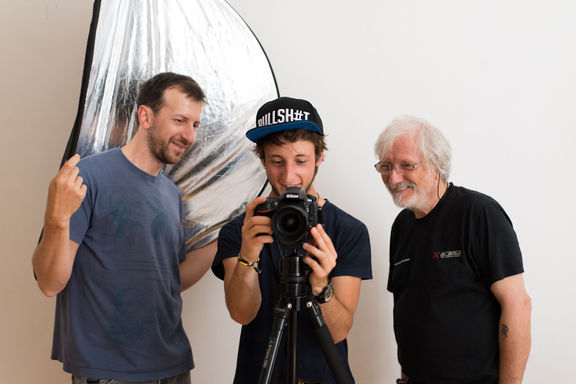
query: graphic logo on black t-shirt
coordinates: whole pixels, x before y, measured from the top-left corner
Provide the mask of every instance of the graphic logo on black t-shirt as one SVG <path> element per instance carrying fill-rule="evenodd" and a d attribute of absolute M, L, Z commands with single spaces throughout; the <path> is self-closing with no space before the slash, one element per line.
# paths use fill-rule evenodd
<path fill-rule="evenodd" d="M 453 251 L 445 251 L 433 252 L 433 254 L 432 258 L 435 259 L 447 259 L 458 258 L 462 257 L 462 251 L 460 250 L 455 250 Z"/>

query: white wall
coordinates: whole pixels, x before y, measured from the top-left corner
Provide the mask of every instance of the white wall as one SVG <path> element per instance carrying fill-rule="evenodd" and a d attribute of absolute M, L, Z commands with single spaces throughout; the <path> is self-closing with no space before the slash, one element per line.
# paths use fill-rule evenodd
<path fill-rule="evenodd" d="M 316 184 L 320 193 L 364 221 L 370 230 L 373 249 L 374 280 L 364 283 L 354 329 L 349 337 L 351 361 L 358 382 L 371 384 L 391 382 L 398 372 L 391 322 L 391 296 L 386 290 L 389 227 L 397 212 L 373 167 L 372 145 L 381 129 L 394 117 L 405 112 L 428 118 L 445 132 L 454 148 L 452 180 L 457 184 L 482 191 L 497 199 L 512 218 L 524 253 L 527 287 L 533 299 L 533 347 L 525 378 L 525 383 L 566 382 L 572 375 L 571 365 L 576 360 L 575 345 L 576 289 L 572 283 L 574 229 L 574 166 L 576 79 L 576 25 L 573 20 L 576 8 L 570 1 L 494 1 L 428 0 L 395 2 L 365 0 L 361 2 L 326 0 L 305 1 L 235 0 L 231 2 L 256 33 L 272 62 L 282 95 L 307 98 L 318 108 L 327 129 L 329 150 Z M 33 280 L 29 261 L 41 227 L 48 180 L 55 174 L 75 117 L 92 6 L 89 0 L 3 0 L 0 4 L 0 59 L 1 177 L 1 246 L 0 299 L 3 304 L 0 333 L 0 370 L 2 383 L 69 382 L 59 364 L 49 360 L 55 300 L 42 297 Z M 223 383 L 231 382 L 236 351 L 238 328 L 226 315 L 221 283 L 209 273 L 197 286 L 186 292 L 184 321 L 195 351 L 197 365 L 192 382 Z"/>

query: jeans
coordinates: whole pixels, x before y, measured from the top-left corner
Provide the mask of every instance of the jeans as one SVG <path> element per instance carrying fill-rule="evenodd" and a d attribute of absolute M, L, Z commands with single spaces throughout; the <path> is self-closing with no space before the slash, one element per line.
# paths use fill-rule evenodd
<path fill-rule="evenodd" d="M 137 384 L 191 384 L 190 373 L 188 372 L 172 377 L 158 380 L 141 382 L 130 382 L 120 381 L 112 379 L 99 379 L 80 377 L 72 376 L 72 384 Z"/>

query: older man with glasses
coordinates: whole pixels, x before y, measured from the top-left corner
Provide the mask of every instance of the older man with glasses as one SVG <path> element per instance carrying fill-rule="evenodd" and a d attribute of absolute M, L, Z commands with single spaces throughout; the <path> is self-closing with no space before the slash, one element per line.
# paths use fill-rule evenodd
<path fill-rule="evenodd" d="M 398 349 L 398 357 L 402 371 L 397 383 L 488 384 L 521 383 L 529 354 L 531 342 L 530 327 L 531 302 L 524 285 L 522 255 L 511 221 L 500 205 L 492 197 L 449 183 L 451 150 L 448 142 L 439 130 L 423 119 L 406 116 L 393 121 L 380 135 L 375 145 L 375 152 L 380 161 L 375 166 L 397 206 L 404 208 L 396 218 L 391 231 L 388 290 L 394 295 L 394 328 Z"/>

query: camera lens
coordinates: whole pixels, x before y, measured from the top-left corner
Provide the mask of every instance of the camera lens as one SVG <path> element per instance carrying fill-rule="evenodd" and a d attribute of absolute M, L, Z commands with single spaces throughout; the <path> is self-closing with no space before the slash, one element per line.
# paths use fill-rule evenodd
<path fill-rule="evenodd" d="M 277 211 L 273 219 L 273 229 L 277 237 L 278 241 L 284 244 L 295 244 L 305 239 L 308 230 L 305 212 L 297 207 L 285 206 Z"/>
<path fill-rule="evenodd" d="M 298 229 L 300 225 L 298 217 L 292 214 L 286 214 L 282 219 L 280 223 L 279 224 L 283 230 L 284 232 L 291 233 Z"/>

